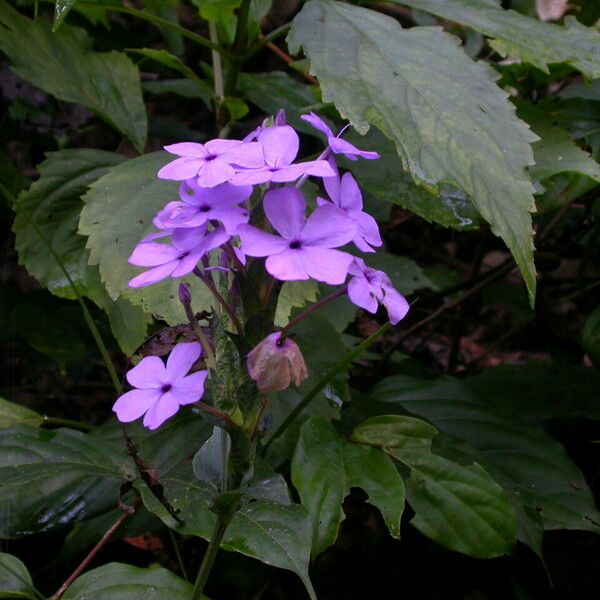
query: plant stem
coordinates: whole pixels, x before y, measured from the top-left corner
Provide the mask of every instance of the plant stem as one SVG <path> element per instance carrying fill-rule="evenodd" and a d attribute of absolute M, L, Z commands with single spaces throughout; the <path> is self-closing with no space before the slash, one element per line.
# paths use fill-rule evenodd
<path fill-rule="evenodd" d="M 224 91 L 225 96 L 234 96 L 237 88 L 237 82 L 241 66 L 244 60 L 243 54 L 247 48 L 247 39 L 248 35 L 247 28 L 250 5 L 250 0 L 243 0 L 238 12 L 236 31 L 232 48 L 233 52 L 229 57 L 229 61 Z"/>
<path fill-rule="evenodd" d="M 210 376 L 210 369 L 215 369 L 216 365 L 215 356 L 208 340 L 198 322 L 189 303 L 185 303 L 183 306 L 187 317 L 205 353 L 205 361 L 206 365 L 209 369 L 209 378 Z"/>
<path fill-rule="evenodd" d="M 280 342 L 282 342 L 288 334 L 289 330 L 299 323 L 311 314 L 326 304 L 339 297 L 347 293 L 347 286 L 344 287 L 323 298 L 317 302 L 313 304 L 290 321 L 288 323 L 281 331 Z"/>
<path fill-rule="evenodd" d="M 223 514 L 218 515 L 210 540 L 207 550 L 204 556 L 194 584 L 191 600 L 200 600 L 207 581 L 226 530 L 233 517 L 235 511 L 233 510 Z"/>
<path fill-rule="evenodd" d="M 175 551 L 176 556 L 179 566 L 180 570 L 185 581 L 189 581 L 189 580 L 181 554 L 174 532 L 171 528 L 167 528 L 170 538 L 172 544 Z"/>
<path fill-rule="evenodd" d="M 287 23 L 270 32 L 270 33 L 264 36 L 261 34 L 256 42 L 250 46 L 249 50 L 244 58 L 244 62 L 252 56 L 266 46 L 267 46 L 287 33 L 291 27 L 291 23 Z"/>
<path fill-rule="evenodd" d="M 228 314 L 239 335 L 243 337 L 244 332 L 241 324 L 235 313 L 231 307 L 223 298 L 216 288 L 212 280 L 204 275 L 198 268 L 195 268 L 193 272 L 209 289 L 217 301 Z"/>
<path fill-rule="evenodd" d="M 283 434 L 287 428 L 294 420 L 310 403 L 318 394 L 336 375 L 342 371 L 365 351 L 383 335 L 391 327 L 391 323 L 386 323 L 370 336 L 350 351 L 320 379 L 301 401 L 284 420 L 271 436 L 262 449 L 263 456 L 272 442 Z"/>
<path fill-rule="evenodd" d="M 123 512 L 117 520 L 107 531 L 100 540 L 68 578 L 54 594 L 48 600 L 59 600 L 70 585 L 78 578 L 88 565 L 109 540 L 112 536 L 133 513 L 134 512 Z"/>
<path fill-rule="evenodd" d="M 92 2 L 78 1 L 77 5 L 103 9 L 109 11 L 119 12 L 133 16 L 147 21 L 161 28 L 169 29 L 176 32 L 199 45 L 218 52 L 223 56 L 232 56 L 229 52 L 217 44 L 179 25 L 168 20 L 144 11 L 120 5 L 105 4 Z"/>

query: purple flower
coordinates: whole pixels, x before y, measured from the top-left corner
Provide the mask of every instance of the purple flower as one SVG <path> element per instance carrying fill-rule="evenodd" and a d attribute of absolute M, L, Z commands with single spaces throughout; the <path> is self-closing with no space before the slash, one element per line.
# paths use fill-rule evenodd
<path fill-rule="evenodd" d="M 212 187 L 230 180 L 235 174 L 239 167 L 248 168 L 256 168 L 265 165 L 261 145 L 256 142 L 245 143 L 239 140 L 214 139 L 204 144 L 187 142 L 170 145 L 163 147 L 170 153 L 180 157 L 159 169 L 157 176 L 162 179 L 177 180 L 186 180 L 197 176 L 199 185 L 205 187 Z"/>
<path fill-rule="evenodd" d="M 153 284 L 168 277 L 181 277 L 191 272 L 200 260 L 206 253 L 222 244 L 230 239 L 224 228 L 220 227 L 206 234 L 206 225 L 198 228 L 182 229 L 176 229 L 173 233 L 171 245 L 153 242 L 142 242 L 137 245 L 128 260 L 133 265 L 152 268 L 130 280 L 128 285 L 133 288 L 138 288 Z"/>
<path fill-rule="evenodd" d="M 381 158 L 377 152 L 369 151 L 362 151 L 350 143 L 344 140 L 340 137 L 345 128 L 336 136 L 323 120 L 312 112 L 308 115 L 302 115 L 301 119 L 309 123 L 311 126 L 325 134 L 327 138 L 328 145 L 332 152 L 336 154 L 341 154 L 350 160 L 357 160 L 357 157 L 371 160 Z"/>
<path fill-rule="evenodd" d="M 354 276 L 348 284 L 348 295 L 352 303 L 372 313 L 377 313 L 378 304 L 382 304 L 386 309 L 391 323 L 395 324 L 405 317 L 409 309 L 409 305 L 405 298 L 393 287 L 389 278 L 385 273 L 366 266 L 362 259 L 355 258 L 349 269 L 349 273 Z"/>
<path fill-rule="evenodd" d="M 268 257 L 266 261 L 266 269 L 274 277 L 281 280 L 305 280 L 311 278 L 335 285 L 343 282 L 353 257 L 347 253 L 332 249 L 350 242 L 356 233 L 356 224 L 343 212 L 330 204 L 318 208 L 306 219 L 306 205 L 302 194 L 295 188 L 285 187 L 269 191 L 265 196 L 263 203 L 265 213 L 269 221 L 280 236 L 269 233 L 250 225 L 240 225 L 237 230 L 242 242 L 241 249 L 245 254 L 256 257 Z"/>
<path fill-rule="evenodd" d="M 228 183 L 223 183 L 211 188 L 201 187 L 195 178 L 181 183 L 179 193 L 181 200 L 168 203 L 157 215 L 154 224 L 161 229 L 198 227 L 211 220 L 218 220 L 223 224 L 227 233 L 233 235 L 238 225 L 248 222 L 249 216 L 248 210 L 237 205 L 249 198 L 252 192 L 252 186 L 235 186 Z"/>
<path fill-rule="evenodd" d="M 363 204 L 361 192 L 352 174 L 346 172 L 340 179 L 339 175 L 323 179 L 325 188 L 334 205 L 345 212 L 357 224 L 357 232 L 352 241 L 362 252 L 374 252 L 372 246 L 379 247 L 382 243 L 378 226 L 374 218 L 362 210 Z M 330 204 L 327 200 L 317 197 L 316 201 L 319 206 L 324 206 Z M 332 167 L 335 167 L 335 162 L 331 159 Z"/>
<path fill-rule="evenodd" d="M 287 125 L 266 128 L 259 132 L 257 138 L 263 149 L 264 157 L 264 163 L 260 168 L 245 170 L 239 170 L 230 180 L 233 185 L 251 185 L 264 183 L 269 181 L 276 182 L 291 182 L 304 175 L 325 176 L 330 176 L 334 174 L 329 164 L 324 160 L 317 160 L 300 163 L 292 164 L 298 154 L 299 146 L 299 138 L 293 128 Z"/>
<path fill-rule="evenodd" d="M 201 348 L 198 342 L 177 344 L 169 356 L 166 364 L 157 356 L 144 357 L 141 362 L 127 373 L 127 380 L 135 388 L 119 397 L 113 407 L 119 421 L 127 423 L 135 420 L 144 415 L 143 425 L 152 430 L 156 429 L 165 421 L 175 415 L 180 406 L 190 404 L 200 400 L 204 392 L 204 385 L 208 372 L 205 370 L 186 375 L 190 369 L 200 356 Z"/>

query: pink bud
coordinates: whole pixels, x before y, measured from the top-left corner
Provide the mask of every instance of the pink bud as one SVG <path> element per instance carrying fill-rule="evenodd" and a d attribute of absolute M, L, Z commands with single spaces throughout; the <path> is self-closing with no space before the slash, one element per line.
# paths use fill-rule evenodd
<path fill-rule="evenodd" d="M 308 377 L 308 371 L 303 357 L 300 350 L 295 342 L 289 338 L 280 341 L 281 333 L 276 332 L 269 335 L 248 354 L 247 365 L 250 376 L 256 382 L 258 389 L 261 393 L 268 393 L 280 391 L 288 388 L 291 382 L 298 386 Z"/>

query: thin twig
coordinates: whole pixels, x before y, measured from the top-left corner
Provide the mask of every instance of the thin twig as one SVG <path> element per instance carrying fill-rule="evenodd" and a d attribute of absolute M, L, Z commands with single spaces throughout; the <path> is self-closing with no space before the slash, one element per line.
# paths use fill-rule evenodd
<path fill-rule="evenodd" d="M 264 45 L 288 65 L 292 65 L 295 61 L 291 57 L 272 42 L 268 42 Z M 308 82 L 313 85 L 320 85 L 317 79 L 311 75 L 300 70 L 294 70 Z"/>
<path fill-rule="evenodd" d="M 112 536 L 133 513 L 124 511 L 110 528 L 106 532 L 99 541 L 74 571 L 49 600 L 59 600 L 70 585 L 78 578 L 88 565 L 98 553 L 106 544 Z"/>

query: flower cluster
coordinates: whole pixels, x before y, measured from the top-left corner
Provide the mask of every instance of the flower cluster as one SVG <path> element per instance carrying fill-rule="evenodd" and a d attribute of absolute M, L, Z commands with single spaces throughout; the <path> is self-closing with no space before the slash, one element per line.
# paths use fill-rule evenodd
<path fill-rule="evenodd" d="M 299 138 L 281 110 L 270 126 L 266 122 L 242 140 L 215 139 L 205 143 L 181 143 L 165 146 L 166 151 L 178 157 L 159 170 L 158 178 L 179 181 L 179 199 L 168 202 L 152 221 L 158 231 L 147 236 L 135 247 L 128 261 L 133 265 L 148 268 L 129 282 L 130 287 L 147 286 L 167 278 L 180 278 L 194 271 L 208 286 L 209 252 L 222 247 L 225 257 L 234 257 L 239 266 L 246 265 L 247 257 L 265 258 L 265 267 L 270 276 L 283 282 L 312 279 L 332 285 L 343 285 L 350 276 L 346 291 L 351 302 L 369 312 L 376 312 L 380 304 L 386 308 L 391 322 L 395 324 L 407 314 L 407 301 L 396 291 L 385 273 L 372 269 L 348 250 L 351 244 L 364 253 L 374 252 L 383 243 L 376 221 L 364 211 L 360 189 L 351 173 L 340 174 L 334 156 L 341 155 L 350 160 L 379 158 L 378 153 L 361 150 L 341 137 L 345 129 L 336 136 L 323 120 L 312 113 L 301 118 L 326 136 L 328 146 L 316 160 L 296 162 L 299 149 Z M 179 365 L 180 345 L 173 350 L 166 369 L 157 357 L 147 357 L 128 374 L 129 383 L 138 388 L 121 396 L 113 408 L 121 421 L 131 421 L 145 413 L 144 424 L 153 429 L 175 413 L 180 405 L 193 402 L 201 397 L 204 380 L 198 373 L 179 379 L 185 374 L 170 363 Z M 297 353 L 274 333 L 249 356 L 249 373 L 263 391 L 281 389 L 293 381 L 298 385 L 306 375 L 305 365 L 294 368 L 292 357 Z M 316 197 L 316 206 L 309 214 L 300 187 L 309 176 L 321 179 L 324 195 Z M 277 383 L 261 381 L 261 364 L 278 373 Z M 277 345 L 275 352 L 284 357 L 285 364 L 274 365 L 264 348 Z M 265 218 L 251 218 L 257 206 L 256 189 L 263 191 L 262 206 Z M 230 260 L 222 260 L 221 265 L 232 265 Z M 198 385 L 183 383 L 193 378 Z M 186 357 L 193 356 L 188 348 Z"/>

